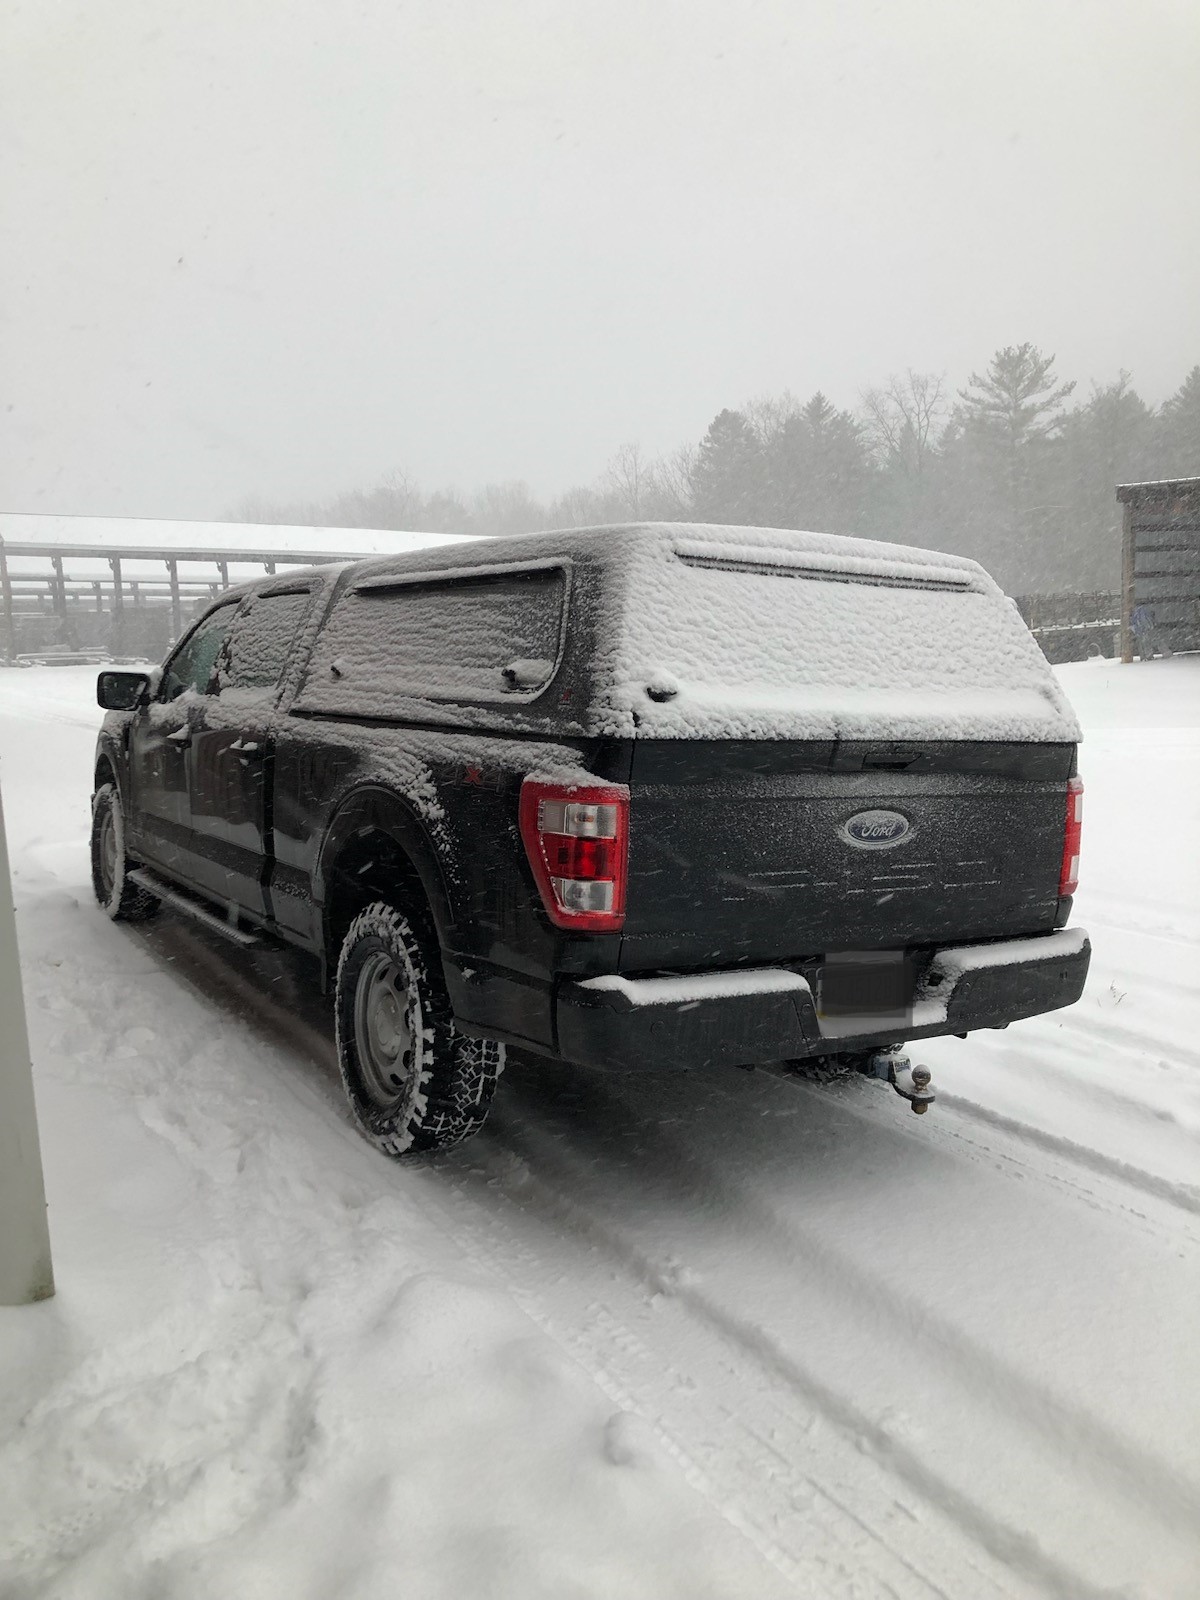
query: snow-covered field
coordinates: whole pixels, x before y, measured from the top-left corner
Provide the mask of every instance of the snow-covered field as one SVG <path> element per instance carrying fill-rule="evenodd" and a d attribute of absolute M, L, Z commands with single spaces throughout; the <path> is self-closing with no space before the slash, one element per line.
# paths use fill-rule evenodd
<path fill-rule="evenodd" d="M 1124 667 L 1095 662 L 1059 670 L 1086 729 L 1083 885 L 1075 912 L 1096 945 L 1090 988 L 1077 1008 L 995 1033 L 919 1047 L 943 1096 L 923 1120 L 880 1084 L 789 1084 L 760 1071 L 614 1078 L 522 1064 L 509 1070 L 485 1135 L 437 1165 L 396 1168 L 348 1126 L 312 972 L 293 956 L 237 954 L 167 914 L 144 931 L 111 926 L 91 903 L 85 847 L 95 709 L 93 670 L 49 669 L 0 673 L 0 753 L 39 1097 L 58 1296 L 40 1306 L 0 1311 L 0 1596 L 92 1600 L 544 1600 L 732 1597 L 1195 1597 L 1200 1584 L 1200 659 Z"/>

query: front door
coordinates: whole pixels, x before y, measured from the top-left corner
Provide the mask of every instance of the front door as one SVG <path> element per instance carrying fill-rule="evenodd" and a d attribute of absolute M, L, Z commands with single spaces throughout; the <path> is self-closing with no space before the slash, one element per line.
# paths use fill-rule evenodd
<path fill-rule="evenodd" d="M 182 640 L 165 665 L 155 697 L 135 715 L 130 732 L 130 847 L 135 856 L 176 876 L 188 878 L 191 831 L 190 796 L 190 749 L 199 717 L 199 699 L 208 686 L 236 608 L 232 602 L 210 613 Z"/>

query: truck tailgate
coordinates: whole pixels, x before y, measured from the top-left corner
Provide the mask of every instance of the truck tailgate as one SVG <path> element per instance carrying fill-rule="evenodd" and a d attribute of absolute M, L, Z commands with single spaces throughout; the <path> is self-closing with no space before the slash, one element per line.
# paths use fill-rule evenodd
<path fill-rule="evenodd" d="M 628 972 L 795 959 L 834 951 L 912 946 L 1042 932 L 1055 927 L 1066 805 L 1066 783 L 1074 764 L 1073 744 L 832 742 L 638 739 L 633 748 L 628 904 L 619 966 Z M 864 823 L 847 832 L 850 820 L 873 809 L 897 814 L 903 822 Z"/>

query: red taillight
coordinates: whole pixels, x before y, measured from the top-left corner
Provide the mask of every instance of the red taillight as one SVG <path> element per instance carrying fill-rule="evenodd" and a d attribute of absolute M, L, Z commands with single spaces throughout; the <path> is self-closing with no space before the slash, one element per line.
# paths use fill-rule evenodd
<path fill-rule="evenodd" d="M 1066 823 L 1058 895 L 1062 897 L 1073 895 L 1078 888 L 1082 818 L 1083 782 L 1078 776 L 1068 779 Z"/>
<path fill-rule="evenodd" d="M 626 889 L 629 792 L 625 786 L 570 786 L 528 778 L 521 787 L 519 819 L 521 835 L 545 909 L 556 926 L 592 932 L 618 931 L 624 923 Z"/>

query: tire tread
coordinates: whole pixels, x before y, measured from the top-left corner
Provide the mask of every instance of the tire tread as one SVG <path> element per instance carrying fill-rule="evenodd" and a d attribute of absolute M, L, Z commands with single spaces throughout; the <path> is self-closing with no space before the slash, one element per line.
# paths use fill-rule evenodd
<path fill-rule="evenodd" d="M 93 887 L 98 903 L 113 921 L 142 922 L 157 914 L 161 903 L 156 896 L 129 880 L 128 869 L 137 864 L 128 857 L 124 844 L 124 814 L 120 796 L 115 784 L 109 780 L 97 788 L 92 805 L 91 857 Z M 105 890 L 100 857 L 100 846 L 103 814 L 108 808 L 112 811 L 117 839 L 117 868 L 111 890 Z"/>
<path fill-rule="evenodd" d="M 429 955 L 437 949 L 432 929 L 388 902 L 376 901 L 366 907 L 352 922 L 343 942 L 337 970 L 335 998 L 337 1050 L 343 1085 L 361 1132 L 393 1160 L 447 1151 L 477 1133 L 485 1121 L 504 1058 L 503 1045 L 470 1038 L 457 1031 L 439 963 Z M 357 972 L 364 947 L 376 943 L 386 949 L 410 974 L 418 992 L 421 1015 L 419 1077 L 412 1100 L 392 1117 L 365 1102 L 357 1081 L 354 1000 Z"/>

